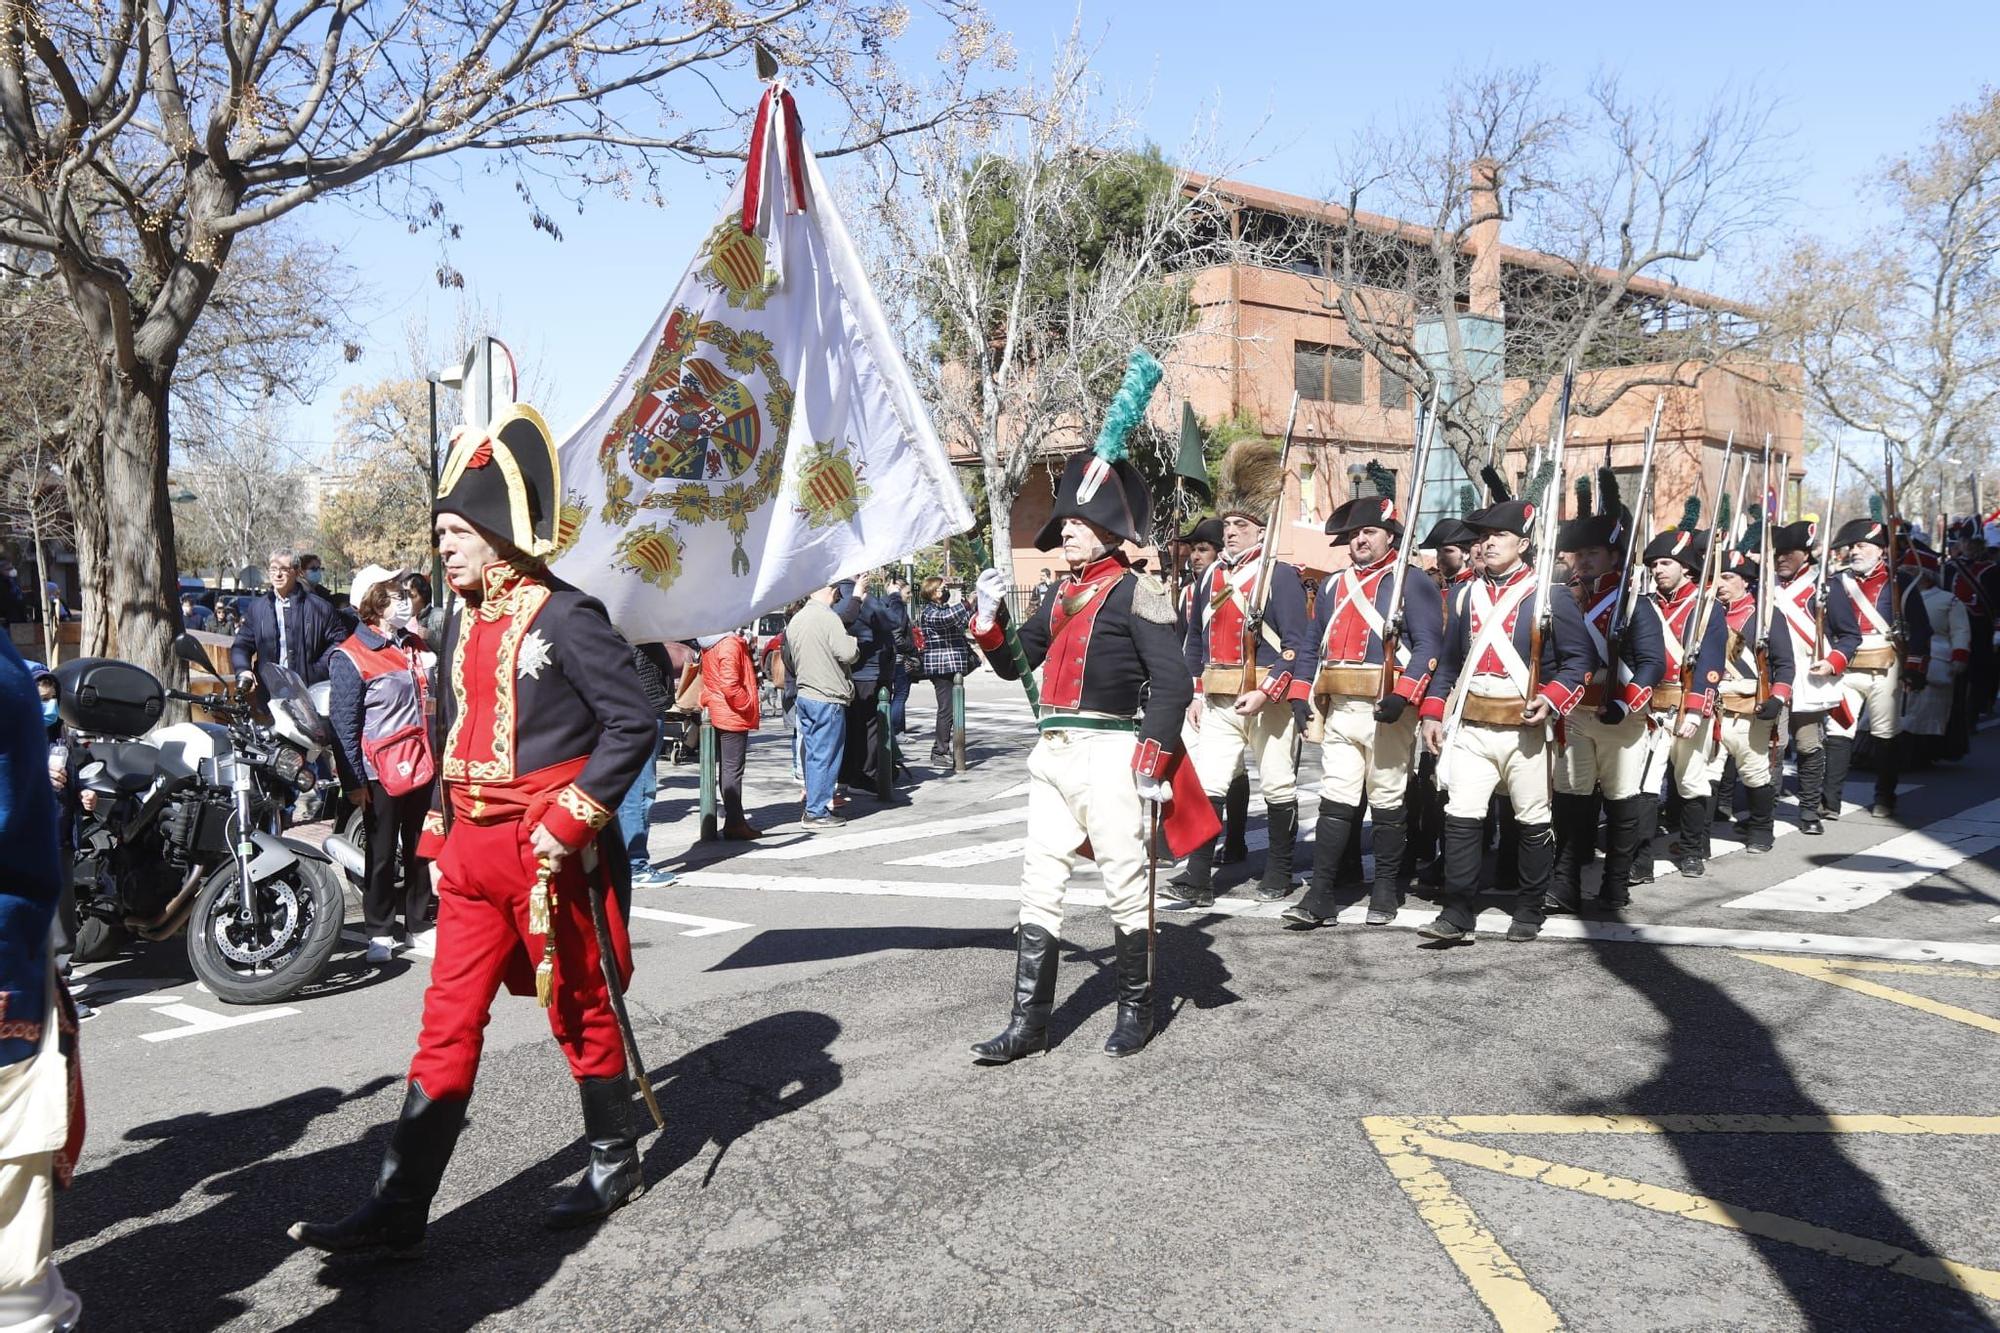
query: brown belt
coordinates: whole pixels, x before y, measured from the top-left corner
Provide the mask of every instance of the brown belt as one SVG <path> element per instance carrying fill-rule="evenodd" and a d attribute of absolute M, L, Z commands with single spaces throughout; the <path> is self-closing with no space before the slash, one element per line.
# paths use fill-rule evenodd
<path fill-rule="evenodd" d="M 1325 695 L 1375 698 L 1380 689 L 1382 673 L 1379 668 L 1362 665 L 1335 665 L 1320 667 L 1314 683 L 1313 692 L 1316 696 Z"/>
<path fill-rule="evenodd" d="M 1684 696 L 1683 687 L 1676 685 L 1663 685 L 1655 688 L 1651 698 L 1650 707 L 1653 711 L 1672 711 L 1681 708 Z"/>
<path fill-rule="evenodd" d="M 1467 694 L 1462 714 L 1463 721 L 1487 725 L 1520 727 L 1524 725 L 1521 715 L 1527 701 L 1521 696 L 1493 697 Z"/>
<path fill-rule="evenodd" d="M 1894 668 L 1897 664 L 1896 651 L 1893 646 L 1860 649 L 1850 658 L 1847 665 L 1849 669 L 1880 671 Z"/>
<path fill-rule="evenodd" d="M 1238 694 L 1244 692 L 1244 668 L 1240 665 L 1210 665 L 1202 672 L 1202 688 L 1205 693 Z M 1252 675 L 1253 687 L 1257 677 L 1254 671 Z"/>
<path fill-rule="evenodd" d="M 1759 706 L 1755 695 L 1744 695 L 1726 694 L 1720 696 L 1720 704 L 1722 711 L 1734 716 L 1747 716 L 1753 714 Z"/>

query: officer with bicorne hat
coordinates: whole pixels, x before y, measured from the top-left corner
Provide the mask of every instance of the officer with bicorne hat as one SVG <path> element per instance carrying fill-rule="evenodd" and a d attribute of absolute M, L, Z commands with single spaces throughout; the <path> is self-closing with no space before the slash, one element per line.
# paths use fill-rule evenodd
<path fill-rule="evenodd" d="M 430 1205 L 466 1117 L 492 1001 L 499 988 L 542 995 L 550 1025 L 578 1086 L 590 1159 L 583 1176 L 544 1217 L 552 1228 L 583 1224 L 619 1207 L 644 1189 L 631 1113 L 632 1078 L 600 955 L 590 900 L 600 898 L 621 989 L 633 968 L 626 928 L 629 862 L 614 812 L 652 753 L 657 721 L 603 605 L 549 574 L 545 561 L 556 552 L 561 489 L 557 451 L 535 410 L 517 403 L 485 429 L 456 432 L 434 506 L 434 531 L 448 581 L 461 601 L 441 643 L 434 747 L 439 775 L 418 852 L 431 861 L 439 900 L 435 956 L 403 1106 L 369 1199 L 343 1221 L 297 1223 L 292 1238 L 325 1251 L 421 1252 Z"/>
<path fill-rule="evenodd" d="M 1061 550 L 1070 571 L 1018 632 L 1025 663 L 1006 650 L 1005 579 L 993 569 L 979 575 L 972 637 L 1002 680 L 1040 668 L 1039 739 L 1029 758 L 1028 833 L 1023 859 L 1013 1007 L 1003 1032 L 970 1048 L 981 1062 L 1003 1064 L 1046 1047 L 1065 891 L 1086 843 L 1099 871 L 1114 927 L 1117 1016 L 1104 1050 L 1111 1056 L 1131 1056 L 1147 1045 L 1153 1026 L 1145 810 L 1171 800 L 1170 775 L 1181 750 L 1180 728 L 1191 694 L 1175 635 L 1173 598 L 1157 577 L 1133 571 L 1121 545 L 1145 543 L 1150 524 L 1150 489 L 1123 449 L 1161 370 L 1156 360 L 1136 352 L 1094 451 L 1071 458 L 1063 474 L 1051 518 L 1035 540 L 1038 550 Z"/>

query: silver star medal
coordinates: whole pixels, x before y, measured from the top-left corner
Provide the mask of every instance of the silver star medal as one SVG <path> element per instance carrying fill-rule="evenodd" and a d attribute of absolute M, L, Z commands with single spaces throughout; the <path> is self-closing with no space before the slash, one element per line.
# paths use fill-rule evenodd
<path fill-rule="evenodd" d="M 522 641 L 517 658 L 518 674 L 531 679 L 538 679 L 540 673 L 551 661 L 551 647 L 538 631 L 534 630 Z"/>

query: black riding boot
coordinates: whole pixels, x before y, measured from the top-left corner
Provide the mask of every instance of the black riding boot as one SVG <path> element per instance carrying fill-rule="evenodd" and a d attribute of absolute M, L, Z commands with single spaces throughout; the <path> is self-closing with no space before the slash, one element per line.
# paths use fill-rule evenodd
<path fill-rule="evenodd" d="M 1508 894 L 1519 890 L 1518 847 L 1519 826 L 1515 817 L 1511 801 L 1501 797 L 1497 806 L 1499 822 L 1497 845 L 1493 876 L 1493 887 L 1497 893 Z"/>
<path fill-rule="evenodd" d="M 1369 925 L 1391 924 L 1404 902 L 1406 825 L 1407 805 L 1388 810 L 1372 810 L 1374 874 L 1366 920 Z"/>
<path fill-rule="evenodd" d="M 1363 854 L 1357 825 L 1357 836 L 1351 838 L 1337 870 L 1336 883 L 1341 890 L 1353 892 L 1357 896 L 1368 887 Z"/>
<path fill-rule="evenodd" d="M 1177 890 L 1184 901 L 1194 907 L 1207 907 L 1214 903 L 1214 894 L 1212 881 L 1218 843 L 1211 841 L 1192 851 L 1182 872 L 1169 880 L 1169 886 Z M 1224 798 L 1210 797 L 1218 822 L 1223 818 Z"/>
<path fill-rule="evenodd" d="M 1440 915 L 1430 924 L 1419 928 L 1419 933 L 1429 938 L 1446 941 L 1471 940 L 1477 914 L 1476 903 L 1484 853 L 1482 820 L 1447 816 L 1444 821 L 1442 862 L 1444 883 L 1440 895 Z"/>
<path fill-rule="evenodd" d="M 1707 799 L 1683 799 L 1679 806 L 1679 830 L 1674 861 L 1677 870 L 1685 877 L 1694 878 L 1704 876 L 1707 857 L 1704 850 L 1709 826 Z"/>
<path fill-rule="evenodd" d="M 1755 854 L 1768 853 L 1773 849 L 1775 808 L 1777 790 L 1775 778 L 1772 783 L 1748 789 L 1749 814 L 1744 827 L 1746 851 Z"/>
<path fill-rule="evenodd" d="M 1656 816 L 1657 804 L 1653 797 L 1643 795 L 1605 803 L 1605 815 L 1608 832 L 1608 842 L 1597 900 L 1605 909 L 1618 910 L 1630 905 L 1630 891 L 1636 859 L 1643 850 L 1650 855 L 1650 847 L 1643 837 L 1652 819 Z"/>
<path fill-rule="evenodd" d="M 1820 810 L 1823 818 L 1838 820 L 1841 812 L 1843 788 L 1850 768 L 1856 738 L 1829 736 L 1824 740 L 1824 782 L 1821 798 Z"/>
<path fill-rule="evenodd" d="M 1822 809 L 1827 756 L 1824 748 L 1808 751 L 1800 750 L 1797 756 L 1797 771 L 1799 790 L 1800 829 L 1803 834 L 1818 835 L 1823 834 Z M 1775 774 L 1773 792 L 1777 791 Z"/>
<path fill-rule="evenodd" d="M 465 1120 L 467 1105 L 465 1098 L 432 1101 L 417 1082 L 411 1081 L 371 1197 L 349 1217 L 333 1223 L 297 1222 L 288 1231 L 293 1240 L 332 1253 L 384 1248 L 395 1258 L 415 1258 L 423 1253 L 428 1211 Z"/>
<path fill-rule="evenodd" d="M 1015 990 L 1013 1006 L 1007 1027 L 993 1039 L 973 1044 L 970 1049 L 981 1062 L 1003 1064 L 1029 1054 L 1046 1050 L 1047 1025 L 1052 1010 L 1056 968 L 1056 939 L 1046 928 L 1024 923 L 1018 927 Z"/>
<path fill-rule="evenodd" d="M 1713 858 L 1712 838 L 1717 809 L 1720 801 L 1721 788 L 1712 784 L 1708 789 L 1708 795 L 1703 803 L 1704 817 L 1700 839 L 1700 849 L 1704 861 Z"/>
<path fill-rule="evenodd" d="M 586 1138 L 592 1154 L 583 1175 L 566 1196 L 544 1214 L 545 1225 L 553 1230 L 575 1227 L 606 1216 L 645 1191 L 631 1109 L 633 1083 L 628 1073 L 609 1078 L 586 1078 L 578 1082 Z"/>
<path fill-rule="evenodd" d="M 1879 746 L 1874 802 L 1870 813 L 1879 818 L 1892 818 L 1896 810 L 1896 789 L 1901 772 L 1910 764 L 1914 738 L 1907 733 L 1899 733 L 1886 744 Z"/>
<path fill-rule="evenodd" d="M 1556 840 L 1550 824 L 1521 825 L 1518 836 L 1519 858 L 1519 886 L 1506 939 L 1512 942 L 1526 942 L 1536 938 L 1545 919 L 1544 902 L 1550 890 L 1552 869 L 1556 854 Z"/>
<path fill-rule="evenodd" d="M 1296 801 L 1286 802 L 1267 802 L 1267 821 L 1269 840 L 1262 878 L 1254 896 L 1258 901 L 1279 901 L 1290 896 L 1295 887 L 1292 876 L 1298 821 L 1298 806 Z"/>
<path fill-rule="evenodd" d="M 1330 923 L 1337 912 L 1337 868 L 1348 841 L 1355 836 L 1359 821 L 1359 806 L 1337 805 L 1322 798 L 1316 822 L 1312 875 L 1309 889 L 1299 902 L 1287 908 L 1281 915 L 1290 928 L 1315 928 Z"/>
<path fill-rule="evenodd" d="M 1630 884 L 1650 884 L 1654 882 L 1655 849 L 1662 822 L 1662 803 L 1657 794 L 1644 794 L 1633 799 L 1644 803 L 1636 807 L 1639 811 L 1635 846 L 1629 873 Z"/>
<path fill-rule="evenodd" d="M 1596 837 L 1596 823 L 1593 817 L 1593 797 L 1586 795 L 1557 793 L 1552 796 L 1552 823 L 1556 841 L 1555 858 L 1543 911 L 1550 915 L 1572 915 L 1581 908 L 1581 870 L 1591 857 Z"/>
<path fill-rule="evenodd" d="M 1115 1023 L 1104 1049 L 1108 1056 L 1121 1057 L 1135 1054 L 1148 1043 L 1154 1027 L 1154 1000 L 1148 948 L 1148 931 L 1142 930 L 1125 931 L 1114 928 L 1117 1001 Z"/>
<path fill-rule="evenodd" d="M 1245 771 L 1236 774 L 1227 788 L 1223 803 L 1223 844 L 1218 864 L 1226 865 L 1239 863 L 1247 859 L 1246 831 L 1249 800 L 1249 774 Z"/>

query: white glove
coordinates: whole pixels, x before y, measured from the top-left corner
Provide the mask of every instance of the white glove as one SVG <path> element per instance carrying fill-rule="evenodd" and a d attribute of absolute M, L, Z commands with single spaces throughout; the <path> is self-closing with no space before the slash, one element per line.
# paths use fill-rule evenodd
<path fill-rule="evenodd" d="M 1162 806 L 1170 800 L 1172 795 L 1171 785 L 1156 777 L 1139 773 L 1136 777 L 1137 794 L 1141 800 Z"/>
<path fill-rule="evenodd" d="M 1007 580 L 997 569 L 986 569 L 981 572 L 976 580 L 975 593 L 977 604 L 977 618 L 981 623 L 991 625 L 994 621 L 999 607 L 1003 603 L 1007 593 Z"/>

